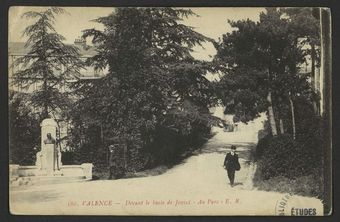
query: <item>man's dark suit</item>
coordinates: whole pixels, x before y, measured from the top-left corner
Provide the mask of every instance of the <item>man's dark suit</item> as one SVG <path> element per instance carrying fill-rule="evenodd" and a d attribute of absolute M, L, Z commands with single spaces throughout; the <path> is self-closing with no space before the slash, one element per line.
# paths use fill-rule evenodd
<path fill-rule="evenodd" d="M 239 168 L 240 166 L 238 160 L 238 155 L 235 153 L 233 156 L 229 151 L 226 156 L 224 162 L 224 166 L 226 167 L 228 175 L 229 181 L 230 179 L 230 184 L 232 185 L 234 184 L 235 172 L 235 171 L 241 169 Z"/>

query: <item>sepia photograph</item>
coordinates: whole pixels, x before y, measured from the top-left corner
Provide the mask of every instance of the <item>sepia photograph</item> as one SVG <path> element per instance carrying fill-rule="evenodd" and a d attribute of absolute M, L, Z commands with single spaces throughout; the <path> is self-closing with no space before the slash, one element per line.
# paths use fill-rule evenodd
<path fill-rule="evenodd" d="M 225 216 L 322 216 L 332 214 L 332 103 L 332 22 L 330 9 L 319 7 L 60 7 L 35 6 L 10 6 L 8 13 L 9 204 L 10 213 L 14 215 L 98 215 Z"/>

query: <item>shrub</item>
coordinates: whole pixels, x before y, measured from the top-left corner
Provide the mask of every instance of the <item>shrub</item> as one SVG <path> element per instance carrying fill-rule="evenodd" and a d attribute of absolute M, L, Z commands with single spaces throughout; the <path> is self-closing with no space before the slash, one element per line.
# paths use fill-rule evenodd
<path fill-rule="evenodd" d="M 314 114 L 310 104 L 305 104 L 300 101 L 297 105 L 296 114 L 296 137 L 295 141 L 290 134 L 281 135 L 274 137 L 270 135 L 260 138 L 256 148 L 255 157 L 257 161 L 257 169 L 254 176 L 254 185 L 262 190 L 284 192 L 290 192 L 296 194 L 311 196 L 316 196 L 322 199 L 323 197 L 323 157 L 323 149 L 329 148 L 324 146 L 326 137 L 324 134 L 324 120 Z M 290 129 L 289 120 L 286 125 Z M 286 133 L 292 133 L 288 131 Z"/>
<path fill-rule="evenodd" d="M 269 145 L 268 145 L 272 137 L 270 136 L 272 135 L 269 135 L 265 136 L 261 139 L 259 140 L 257 145 L 256 147 L 255 156 L 255 160 L 257 160 L 261 158 L 263 154 L 264 150 L 266 150 Z"/>
<path fill-rule="evenodd" d="M 202 124 L 193 124 L 192 131 L 187 135 L 183 135 L 182 133 L 163 127 L 158 130 L 154 141 L 150 145 L 146 147 L 145 151 L 150 155 L 150 161 L 148 167 L 153 167 L 161 165 L 165 165 L 170 166 L 177 163 L 182 160 L 182 157 L 196 149 L 202 146 L 210 135 L 210 127 L 207 127 Z"/>
<path fill-rule="evenodd" d="M 258 153 L 262 154 L 259 165 L 261 165 L 261 175 L 262 179 L 266 180 L 275 177 L 282 176 L 286 177 L 290 179 L 294 179 L 301 176 L 306 176 L 314 173 L 316 169 L 321 166 L 321 160 L 322 156 L 320 152 L 320 144 L 313 144 L 315 141 L 315 139 L 311 139 L 307 141 L 302 142 L 294 140 L 288 135 L 282 135 L 275 137 L 266 137 L 259 141 L 257 148 L 259 149 Z"/>
<path fill-rule="evenodd" d="M 69 144 L 73 151 L 63 153 L 63 163 L 78 164 L 86 162 L 90 162 L 94 164 L 94 175 L 98 178 L 104 179 L 108 178 L 110 167 L 111 165 L 120 166 L 125 160 L 123 174 L 128 177 L 135 174 L 136 172 L 156 167 L 162 165 L 170 167 L 179 162 L 194 150 L 202 146 L 211 135 L 210 128 L 207 124 L 196 122 L 191 122 L 191 130 L 187 133 L 182 131 L 171 129 L 168 127 L 158 126 L 154 136 L 152 136 L 152 140 L 141 141 L 139 137 L 122 139 L 118 137 L 112 138 L 106 138 L 102 143 L 100 128 L 95 126 L 85 127 L 79 127 L 84 135 L 82 136 L 75 127 Z M 116 145 L 116 152 L 118 153 L 113 154 L 114 158 L 109 158 L 108 149 L 110 145 Z M 115 173 L 122 170 L 117 168 L 111 167 L 111 171 Z M 124 145 L 126 145 L 126 152 L 124 155 Z"/>
<path fill-rule="evenodd" d="M 64 165 L 70 165 L 74 164 L 75 154 L 75 152 L 69 151 L 62 151 L 61 154 L 62 158 L 61 160 Z"/>
<path fill-rule="evenodd" d="M 9 101 L 9 147 L 10 153 L 9 160 L 11 164 L 30 165 L 34 164 L 36 152 L 38 151 L 38 147 L 40 147 L 40 127 L 39 125 L 40 121 L 38 117 L 34 115 L 31 109 L 27 108 L 27 103 L 25 95 L 18 93 L 10 92 Z"/>
<path fill-rule="evenodd" d="M 302 176 L 295 179 L 288 179 L 287 177 L 277 176 L 279 177 L 274 177 L 264 181 L 262 180 L 258 180 L 254 181 L 254 185 L 261 190 L 269 191 L 273 191 L 285 193 L 293 193 L 298 195 L 302 195 L 315 197 L 322 198 L 322 192 L 320 192 L 323 188 L 322 183 L 322 179 L 316 175 L 311 175 L 307 176 Z"/>

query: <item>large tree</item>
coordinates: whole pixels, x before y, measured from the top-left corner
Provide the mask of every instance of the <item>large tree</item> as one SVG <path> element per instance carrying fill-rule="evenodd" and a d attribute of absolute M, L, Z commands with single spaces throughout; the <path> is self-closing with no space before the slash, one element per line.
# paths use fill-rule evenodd
<path fill-rule="evenodd" d="M 82 98 L 77 104 L 76 108 L 82 115 L 81 119 L 87 118 L 88 122 L 101 129 L 101 139 L 116 138 L 124 143 L 131 169 L 139 169 L 138 162 L 133 160 L 140 155 L 148 152 L 162 156 L 161 149 L 170 149 L 169 153 L 163 152 L 171 159 L 170 153 L 177 153 L 174 141 L 177 137 L 178 149 L 183 149 L 185 145 L 192 146 L 194 142 L 208 134 L 210 127 L 215 120 L 210 114 L 208 109 L 214 102 L 214 92 L 210 83 L 205 77 L 210 64 L 194 59 L 190 54 L 194 45 L 201 45 L 202 42 L 211 40 L 180 23 L 182 19 L 193 14 L 191 10 L 167 8 L 118 8 L 108 16 L 99 18 L 95 20 L 105 26 L 105 30 L 101 31 L 93 29 L 85 30 L 84 37 L 93 36 L 93 43 L 97 45 L 98 54 L 88 61 L 98 69 L 108 67 L 109 71 L 107 76 L 95 83 L 85 84 L 78 83 L 77 91 Z M 79 114 L 74 120 L 79 120 Z M 111 141 L 112 144 L 118 141 Z"/>
<path fill-rule="evenodd" d="M 320 81 L 320 75 L 317 71 L 317 68 L 320 68 L 320 47 L 321 43 L 320 38 L 320 23 L 319 8 L 305 7 L 307 8 L 302 7 L 300 8 L 285 8 L 279 9 L 284 13 L 289 16 L 294 34 L 295 32 L 296 38 L 300 38 L 299 44 L 303 45 L 305 53 L 310 57 L 310 61 L 306 61 L 307 65 L 311 67 L 310 73 L 311 83 L 312 89 L 317 93 L 319 93 L 316 86 L 316 82 Z M 313 103 L 314 111 L 319 114 L 320 105 L 317 98 L 313 98 Z"/>
<path fill-rule="evenodd" d="M 51 7 L 43 11 L 28 11 L 21 16 L 27 19 L 35 19 L 35 22 L 25 28 L 23 35 L 28 37 L 25 47 L 29 47 L 29 52 L 25 55 L 19 58 L 14 62 L 13 67 L 21 67 L 13 74 L 13 85 L 19 85 L 25 89 L 36 83 L 40 85 L 40 88 L 32 93 L 30 100 L 32 106 L 41 110 L 42 117 L 45 118 L 52 114 L 60 113 L 68 107 L 69 101 L 68 95 L 58 90 L 64 83 L 66 79 L 75 75 L 79 74 L 79 71 L 82 66 L 82 61 L 80 60 L 77 48 L 63 43 L 64 37 L 58 34 L 54 28 L 55 16 L 65 13 L 64 9 L 55 7 Z"/>
<path fill-rule="evenodd" d="M 230 21 L 230 25 L 236 30 L 231 33 L 224 34 L 222 42 L 215 44 L 217 51 L 215 59 L 216 68 L 224 74 L 223 78 L 219 84 L 221 97 L 226 107 L 226 113 L 233 113 L 241 120 L 246 122 L 258 116 L 260 112 L 267 111 L 272 134 L 284 133 L 283 119 L 286 119 L 287 113 L 286 106 L 290 107 L 290 111 L 293 131 L 295 122 L 293 101 L 295 97 L 310 93 L 310 88 L 307 82 L 307 76 L 300 76 L 298 66 L 305 61 L 305 53 L 298 42 L 297 36 L 289 19 L 284 17 L 283 12 L 275 8 L 268 8 L 265 13 L 260 13 L 260 22 L 254 22 L 249 20 L 236 22 Z"/>

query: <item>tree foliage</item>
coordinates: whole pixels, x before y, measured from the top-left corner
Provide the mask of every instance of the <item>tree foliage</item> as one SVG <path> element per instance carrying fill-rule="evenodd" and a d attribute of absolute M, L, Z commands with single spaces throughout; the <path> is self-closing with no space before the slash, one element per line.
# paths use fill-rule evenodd
<path fill-rule="evenodd" d="M 319 8 L 307 7 L 296 7 L 294 8 L 290 7 L 288 8 L 280 8 L 280 11 L 288 16 L 291 22 L 290 24 L 295 34 L 301 38 L 305 38 L 306 43 L 310 44 L 319 45 L 320 45 L 320 25 L 319 12 Z"/>
<path fill-rule="evenodd" d="M 81 98 L 74 106 L 78 111 L 74 119 L 74 133 L 84 123 L 101 128 L 102 138 L 108 144 L 117 142 L 107 140 L 111 138 L 118 138 L 128 146 L 127 157 L 129 159 L 128 170 L 132 171 L 147 166 L 145 154 L 149 154 L 149 162 L 156 162 L 155 151 L 168 149 L 169 141 L 160 139 L 167 135 L 171 135 L 170 140 L 193 137 L 196 141 L 208 135 L 211 125 L 218 121 L 210 115 L 208 108 L 214 104 L 215 100 L 214 92 L 211 83 L 204 77 L 210 66 L 205 62 L 196 60 L 191 55 L 192 47 L 211 40 L 196 32 L 190 27 L 184 25 L 180 22 L 185 17 L 194 15 L 190 10 L 167 8 L 118 8 L 108 16 L 99 18 L 94 21 L 104 25 L 105 30 L 101 31 L 93 29 L 85 30 L 84 37 L 92 36 L 99 53 L 87 62 L 99 69 L 108 67 L 109 73 L 103 78 L 94 83 L 78 83 L 75 90 Z M 193 146 L 193 142 L 189 144 L 179 143 L 181 147 L 170 147 L 174 153 L 181 153 L 186 145 Z"/>
<path fill-rule="evenodd" d="M 35 115 L 26 105 L 27 100 L 27 96 L 23 94 L 17 93 L 11 91 L 9 94 L 9 144 L 10 156 L 9 154 L 11 164 L 30 165 L 34 164 L 35 155 L 40 142 L 40 137 L 37 135 L 40 135 L 39 116 Z"/>
<path fill-rule="evenodd" d="M 255 22 L 248 20 L 236 21 L 228 21 L 235 30 L 231 33 L 224 34 L 221 42 L 214 44 L 217 49 L 217 54 L 214 60 L 216 69 L 224 74 L 221 80 L 217 85 L 219 94 L 226 108 L 225 112 L 235 114 L 237 120 L 247 122 L 258 116 L 262 112 L 266 111 L 269 105 L 267 98 L 268 92 L 272 92 L 271 93 L 276 120 L 281 119 L 288 121 L 291 119 L 289 104 L 290 99 L 295 100 L 302 97 L 311 101 L 316 98 L 309 83 L 309 75 L 300 75 L 299 65 L 305 61 L 307 53 L 299 42 L 300 35 L 296 31 L 297 27 L 283 11 L 275 8 L 268 8 L 265 13 L 260 13 L 260 22 Z"/>
<path fill-rule="evenodd" d="M 27 19 L 35 19 L 35 22 L 25 28 L 23 35 L 28 37 L 25 47 L 29 47 L 29 52 L 16 60 L 13 65 L 13 67 L 17 66 L 21 68 L 13 74 L 13 85 L 19 85 L 24 88 L 28 88 L 33 84 L 38 83 L 40 86 L 38 90 L 33 92 L 29 101 L 33 107 L 40 109 L 46 118 L 50 113 L 60 113 L 68 107 L 70 101 L 67 93 L 62 93 L 59 89 L 67 78 L 77 75 L 82 67 L 82 64 L 76 47 L 68 45 L 63 43 L 64 37 L 58 34 L 54 27 L 55 16 L 66 12 L 63 8 L 52 7 L 40 12 L 32 11 L 26 12 L 21 16 Z"/>

